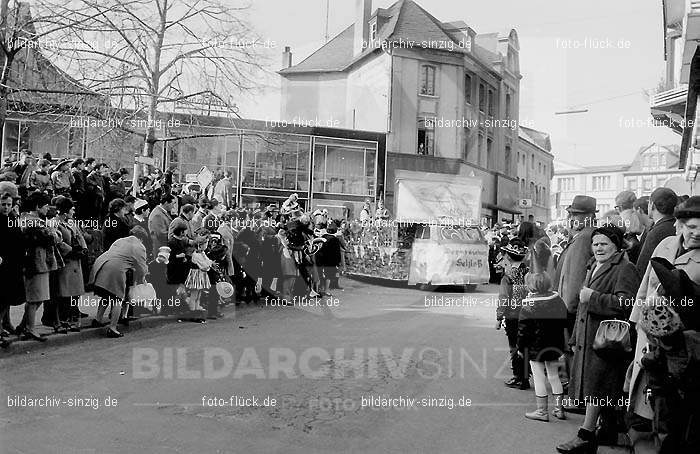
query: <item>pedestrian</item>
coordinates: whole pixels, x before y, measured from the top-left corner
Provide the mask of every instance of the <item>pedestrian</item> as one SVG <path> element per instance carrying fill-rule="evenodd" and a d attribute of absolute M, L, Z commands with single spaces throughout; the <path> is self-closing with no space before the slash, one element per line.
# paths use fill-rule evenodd
<path fill-rule="evenodd" d="M 655 249 L 662 240 L 670 236 L 675 236 L 676 232 L 673 214 L 678 199 L 676 194 L 672 189 L 666 188 L 658 188 L 652 192 L 649 200 L 648 209 L 650 217 L 653 223 L 644 236 L 644 240 L 636 264 L 637 269 L 641 276 L 646 272 L 648 263 Z"/>
<path fill-rule="evenodd" d="M 22 321 L 15 331 L 19 335 L 23 334 L 25 339 L 31 339 L 43 342 L 47 339 L 38 335 L 34 330 L 36 312 L 43 303 L 50 300 L 50 272 L 55 271 L 63 266 L 63 260 L 55 247 L 61 242 L 61 235 L 55 228 L 48 225 L 46 219 L 49 208 L 50 200 L 48 195 L 40 192 L 32 192 L 24 202 L 23 207 L 27 212 L 23 214 L 20 220 L 23 235 L 26 240 L 26 251 L 24 263 L 24 284 L 26 299 L 24 315 Z"/>
<path fill-rule="evenodd" d="M 81 263 L 87 252 L 87 245 L 80 230 L 74 221 L 75 207 L 73 202 L 70 198 L 63 196 L 58 196 L 52 201 L 57 210 L 57 227 L 62 237 L 62 242 L 58 245 L 64 261 L 64 267 L 55 272 L 57 277 L 54 282 L 56 286 L 54 293 L 57 299 L 56 303 L 56 318 L 62 329 L 68 329 L 72 331 L 80 331 L 80 317 L 78 303 L 80 296 L 85 293 L 84 278 Z"/>
<path fill-rule="evenodd" d="M 14 211 L 15 201 L 10 192 L 1 192 L 0 197 L 0 239 L 0 275 L 6 282 L 15 283 L 21 283 L 23 279 L 22 269 L 25 255 L 25 240 L 18 222 L 18 218 Z M 11 307 L 24 304 L 25 294 L 23 285 L 9 285 L 3 288 L 2 298 L 0 298 L 0 321 L 2 325 L 2 339 L 3 346 L 9 345 L 4 338 L 16 333 L 11 323 L 9 312 Z"/>
<path fill-rule="evenodd" d="M 41 159 L 38 163 L 38 167 L 34 170 L 32 172 L 29 178 L 28 185 L 28 190 L 32 191 L 35 190 L 46 193 L 50 193 L 52 189 L 51 176 L 49 172 L 51 162 L 45 159 Z"/>
<path fill-rule="evenodd" d="M 552 415 L 561 420 L 565 419 L 563 387 L 558 373 L 559 359 L 562 355 L 565 347 L 565 331 L 567 315 L 566 305 L 556 292 L 552 292 L 552 282 L 546 270 L 552 253 L 545 240 L 540 239 L 533 244 L 531 270 L 525 277 L 525 284 L 529 292 L 527 297 L 523 299 L 518 321 L 517 350 L 521 358 L 528 361 L 533 377 L 537 409 L 525 414 L 526 418 L 543 421 L 549 421 L 548 405 L 547 380 L 551 387 L 555 405 Z"/>
<path fill-rule="evenodd" d="M 104 223 L 103 232 L 103 247 L 108 250 L 117 239 L 128 237 L 131 229 L 128 220 L 125 218 L 128 212 L 128 208 L 124 200 L 120 198 L 116 198 L 109 202 L 108 215 Z"/>
<path fill-rule="evenodd" d="M 599 444 L 609 444 L 617 440 L 617 428 L 610 425 L 614 410 L 608 403 L 617 402 L 621 396 L 627 368 L 631 359 L 621 352 L 618 356 L 604 356 L 593 349 L 593 343 L 602 321 L 612 319 L 623 321 L 627 319 L 632 309 L 640 282 L 635 266 L 626 259 L 623 249 L 623 233 L 615 226 L 606 225 L 593 230 L 591 247 L 593 256 L 588 265 L 586 275 L 580 291 L 574 333 L 569 342 L 574 354 L 570 379 L 569 396 L 574 402 L 584 402 L 586 408 L 584 421 L 576 436 L 568 442 L 558 445 L 556 449 L 562 453 L 577 453 L 592 449 Z M 596 434 L 599 415 L 603 418 L 604 423 L 600 433 Z"/>
<path fill-rule="evenodd" d="M 209 290 L 211 286 L 210 280 L 208 274 L 214 262 L 206 255 L 206 251 L 208 244 L 208 238 L 203 236 L 197 238 L 194 251 L 191 258 L 192 266 L 189 271 L 185 283 L 185 287 L 189 293 L 188 303 L 190 312 L 190 321 L 201 323 L 206 321 L 202 315 L 206 309 L 201 306 L 203 299 L 204 291 Z"/>
<path fill-rule="evenodd" d="M 683 270 L 694 283 L 700 284 L 700 195 L 689 198 L 686 202 L 675 207 L 673 214 L 681 232 L 677 235 L 668 236 L 660 241 L 654 250 L 652 256 L 666 259 L 678 269 Z M 637 339 L 629 389 L 629 410 L 646 421 L 649 427 L 654 414 L 646 395 L 648 376 L 639 365 L 645 348 L 649 340 L 644 330 L 640 328 L 639 323 L 641 319 L 642 304 L 636 304 L 630 316 L 630 321 L 636 324 Z M 656 289 L 660 282 L 656 273 L 650 264 L 646 269 L 636 296 L 640 303 L 653 301 L 656 294 Z M 657 228 L 655 223 L 649 235 Z M 668 229 L 667 223 L 664 228 Z"/>
<path fill-rule="evenodd" d="M 173 220 L 171 214 L 176 197 L 168 193 L 161 196 L 159 203 L 150 213 L 148 217 L 148 230 L 150 234 L 153 256 L 157 255 L 159 248 L 163 246 L 168 246 L 169 238 L 169 227 Z"/>
<path fill-rule="evenodd" d="M 93 323 L 93 327 L 101 327 L 106 325 L 102 320 L 108 306 L 112 306 L 112 313 L 108 328 L 105 332 L 106 336 L 115 338 L 124 336 L 117 329 L 117 323 L 123 310 L 122 305 L 129 287 L 133 285 L 143 283 L 148 270 L 147 264 L 145 243 L 149 234 L 142 228 L 138 226 L 130 230 L 130 235 L 124 238 L 117 239 L 106 252 L 99 256 L 92 267 L 89 284 L 100 299 L 97 313 Z"/>
<path fill-rule="evenodd" d="M 74 182 L 74 178 L 70 170 L 70 166 L 71 160 L 65 159 L 58 163 L 51 174 L 51 184 L 54 195 L 59 195 L 70 196 L 71 187 Z"/>
<path fill-rule="evenodd" d="M 529 374 L 522 358 L 519 358 L 517 349 L 518 321 L 522 300 L 528 295 L 524 280 L 525 276 L 528 272 L 528 268 L 524 261 L 527 254 L 527 246 L 520 239 L 515 239 L 513 242 L 501 249 L 504 255 L 502 262 L 504 274 L 501 280 L 498 299 L 499 303 L 496 309 L 496 316 L 497 320 L 496 329 L 503 327 L 508 340 L 512 377 L 505 382 L 506 387 L 524 390 L 530 389 Z"/>

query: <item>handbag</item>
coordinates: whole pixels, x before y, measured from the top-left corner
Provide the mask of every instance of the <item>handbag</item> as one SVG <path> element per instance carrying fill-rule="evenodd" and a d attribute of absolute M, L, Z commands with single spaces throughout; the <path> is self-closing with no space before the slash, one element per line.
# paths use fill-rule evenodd
<path fill-rule="evenodd" d="M 608 355 L 618 355 L 632 353 L 632 348 L 630 336 L 630 325 L 627 321 L 613 319 L 611 320 L 603 320 L 598 327 L 594 340 L 592 348 L 601 356 Z"/>
<path fill-rule="evenodd" d="M 156 292 L 152 284 L 147 283 L 130 286 L 128 290 L 128 295 L 126 299 L 132 304 L 141 306 L 148 309 L 156 299 Z"/>

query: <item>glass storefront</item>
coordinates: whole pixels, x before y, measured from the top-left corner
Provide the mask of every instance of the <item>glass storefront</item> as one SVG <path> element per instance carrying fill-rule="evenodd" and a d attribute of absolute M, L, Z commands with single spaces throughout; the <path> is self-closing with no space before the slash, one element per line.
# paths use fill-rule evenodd
<path fill-rule="evenodd" d="M 196 174 L 204 165 L 216 175 L 221 175 L 226 171 L 230 171 L 232 184 L 237 185 L 238 165 L 238 155 L 240 147 L 240 136 L 226 136 L 222 135 L 217 137 L 207 137 L 191 138 L 174 141 L 170 141 L 167 146 L 168 156 L 168 166 L 174 169 L 174 180 L 184 182 L 186 174 Z M 202 128 L 201 134 L 221 134 L 230 133 L 231 129 L 207 128 Z M 188 135 L 193 133 L 189 131 L 172 131 L 176 134 Z"/>
<path fill-rule="evenodd" d="M 243 140 L 242 183 L 242 188 L 275 189 L 281 189 L 295 191 L 308 191 L 308 173 L 310 154 L 310 137 L 290 134 L 259 134 L 251 133 L 245 135 Z"/>
<path fill-rule="evenodd" d="M 314 148 L 314 159 L 313 188 L 314 192 L 333 194 L 338 194 L 373 197 L 375 193 L 377 142 L 369 142 L 357 141 L 346 139 L 316 138 Z"/>
<path fill-rule="evenodd" d="M 82 156 L 84 128 L 80 127 L 72 127 L 68 124 L 53 122 L 31 121 L 23 120 L 19 121 L 7 119 L 4 130 L 4 147 L 3 152 L 5 158 L 9 157 L 14 160 L 18 158 L 19 152 L 25 150 L 31 150 L 33 155 L 40 157 L 49 152 L 54 159 L 75 158 Z"/>

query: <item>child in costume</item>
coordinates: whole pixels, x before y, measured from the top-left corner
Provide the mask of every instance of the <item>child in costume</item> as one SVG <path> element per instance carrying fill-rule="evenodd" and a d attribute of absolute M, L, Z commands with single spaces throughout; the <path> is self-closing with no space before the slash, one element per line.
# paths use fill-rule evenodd
<path fill-rule="evenodd" d="M 194 314 L 191 321 L 200 322 L 205 322 L 205 319 L 201 316 L 201 312 L 205 310 L 200 304 L 202 299 L 203 291 L 208 290 L 211 286 L 207 271 L 211 269 L 214 262 L 206 256 L 206 250 L 208 243 L 208 238 L 204 237 L 197 238 L 196 249 L 192 255 L 191 262 L 193 266 L 189 272 L 185 283 L 185 287 L 189 292 L 188 302 L 190 311 Z"/>

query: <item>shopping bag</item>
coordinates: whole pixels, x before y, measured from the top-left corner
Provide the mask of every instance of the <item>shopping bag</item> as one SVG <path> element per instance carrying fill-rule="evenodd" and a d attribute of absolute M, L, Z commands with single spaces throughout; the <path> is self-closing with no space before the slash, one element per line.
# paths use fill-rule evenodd
<path fill-rule="evenodd" d="M 156 299 L 156 292 L 152 284 L 148 283 L 132 285 L 128 291 L 128 295 L 126 299 L 130 303 L 134 305 L 138 305 L 145 308 L 151 308 L 151 307 Z"/>

